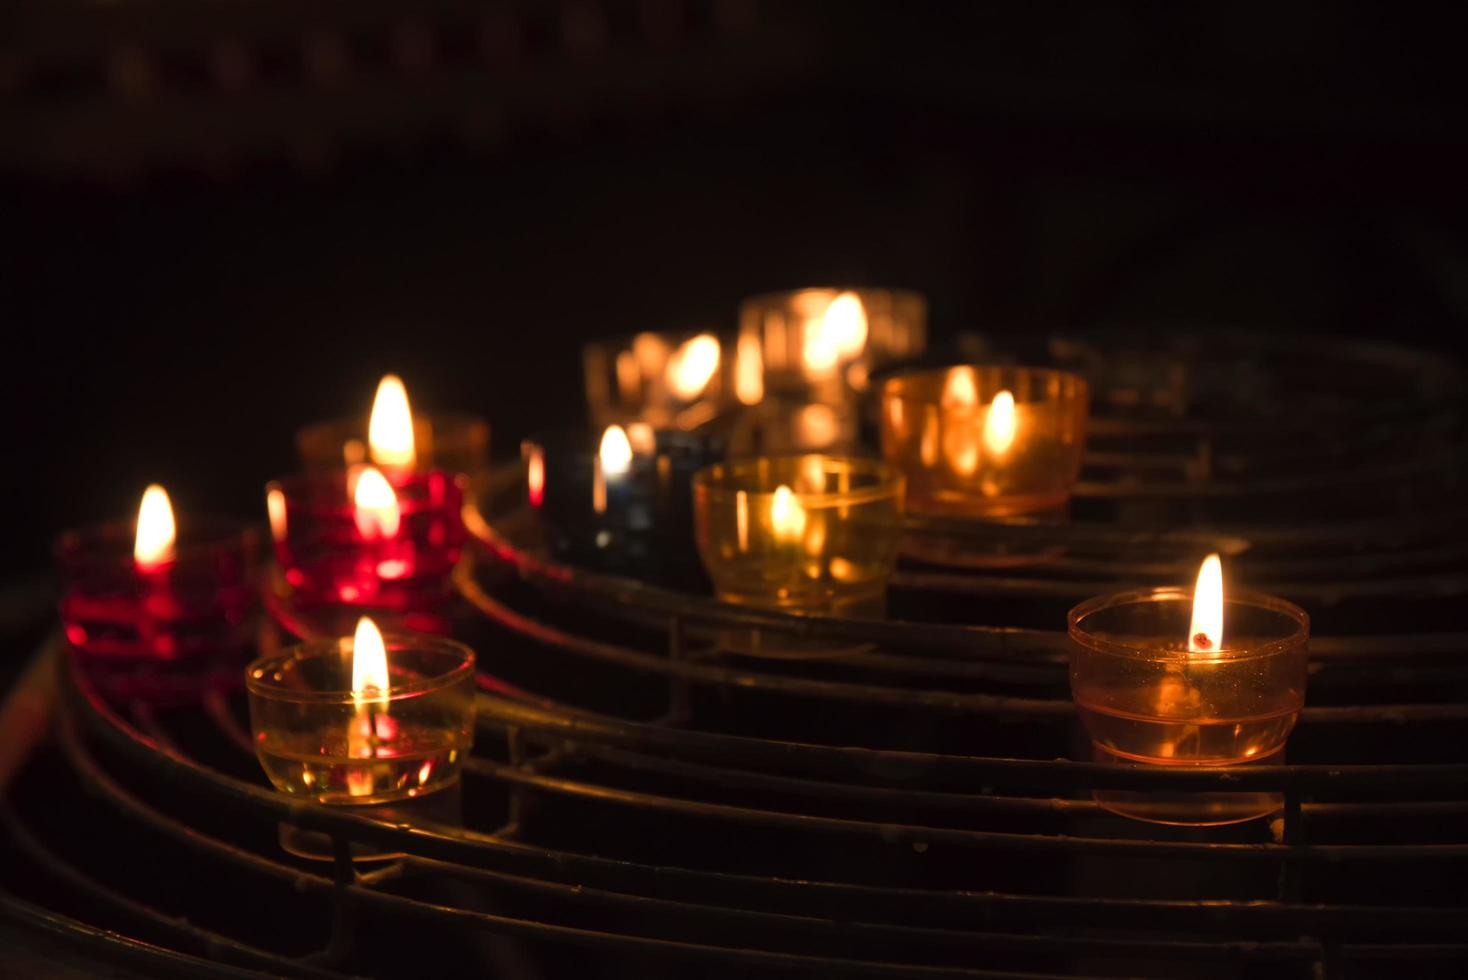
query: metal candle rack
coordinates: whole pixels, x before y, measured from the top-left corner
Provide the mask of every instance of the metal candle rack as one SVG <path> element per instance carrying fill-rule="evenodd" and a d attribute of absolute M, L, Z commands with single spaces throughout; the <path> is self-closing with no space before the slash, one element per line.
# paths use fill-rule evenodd
<path fill-rule="evenodd" d="M 1456 384 L 1435 361 L 1391 350 L 1320 348 L 1354 369 L 1334 400 L 1327 376 L 1311 390 L 1317 436 L 1297 457 L 1283 422 L 1249 444 L 1233 418 L 1136 421 L 1110 409 L 1068 524 L 988 524 L 909 518 L 910 534 L 975 536 L 1012 545 L 1026 560 L 1004 569 L 973 570 L 907 565 L 895 579 L 889 621 L 865 622 L 726 608 L 706 597 L 558 564 L 532 548 L 513 470 L 501 474 L 467 512 L 479 548 L 455 572 L 463 631 L 480 656 L 479 742 L 464 774 L 464 826 L 400 826 L 274 794 L 257 771 L 238 693 L 219 690 L 199 708 L 163 711 L 105 704 L 78 670 L 65 670 L 57 746 L 34 755 L 3 809 L 13 857 L 0 877 L 10 921 L 90 945 L 95 955 L 183 971 L 209 960 L 263 973 L 308 976 L 496 970 L 510 976 L 806 973 L 820 975 L 1281 977 L 1458 976 L 1468 963 L 1468 632 L 1462 628 L 1468 513 L 1457 494 L 1466 466 Z M 1224 550 L 1238 579 L 1306 605 L 1316 621 L 1309 697 L 1284 765 L 1119 768 L 1089 762 L 1068 695 L 1063 612 L 1076 599 L 1120 586 L 1183 580 L 1203 549 Z M 1142 825 L 1104 813 L 1089 797 L 1094 789 L 1276 791 L 1287 801 L 1278 818 L 1210 830 Z M 855 649 L 834 660 L 765 661 L 720 652 L 721 633 L 758 627 Z M 274 846 L 279 821 L 334 836 L 340 857 L 333 865 L 297 862 Z M 1156 452 L 1128 453 L 1141 440 L 1217 467 L 1159 475 Z M 147 859 L 103 849 L 80 831 L 104 818 Z M 357 840 L 407 855 L 379 866 L 353 865 L 346 851 Z M 97 799 L 95 813 L 67 818 L 67 802 Z M 1130 397 L 1103 387 L 1100 409 Z M 1260 371 L 1285 360 L 1261 346 Z"/>

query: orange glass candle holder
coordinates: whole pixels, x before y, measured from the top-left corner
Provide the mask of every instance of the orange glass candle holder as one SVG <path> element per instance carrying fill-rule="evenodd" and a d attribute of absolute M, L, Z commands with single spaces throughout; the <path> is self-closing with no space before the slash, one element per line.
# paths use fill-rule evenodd
<path fill-rule="evenodd" d="M 458 781 L 464 756 L 472 746 L 474 726 L 474 652 L 465 645 L 432 635 L 384 634 L 388 684 L 386 693 L 353 691 L 353 637 L 307 643 L 255 661 L 245 671 L 254 744 L 261 764 L 272 784 L 283 794 L 329 803 L 365 805 L 410 799 L 446 788 Z"/>
<path fill-rule="evenodd" d="M 693 477 L 695 530 L 699 554 L 721 601 L 792 612 L 879 617 L 884 612 L 887 581 L 895 566 L 900 539 L 903 490 L 903 476 L 882 461 L 854 457 L 808 454 L 724 463 L 705 468 Z"/>
<path fill-rule="evenodd" d="M 808 288 L 794 291 L 757 295 L 741 303 L 740 328 L 734 381 L 738 402 L 755 405 L 766 394 L 791 394 L 823 401 L 866 390 L 873 370 L 922 354 L 926 341 L 926 300 L 911 291 L 873 288 Z"/>
<path fill-rule="evenodd" d="M 1194 628 L 1194 591 L 1182 588 L 1163 588 L 1103 595 L 1073 607 L 1068 616 L 1072 694 L 1099 761 L 1132 764 L 1221 766 L 1279 760 L 1305 698 L 1309 624 L 1306 612 L 1280 598 L 1235 591 L 1222 601 L 1223 642 L 1198 649 L 1188 640 Z M 1275 812 L 1283 799 L 1274 793 L 1096 791 L 1096 800 L 1117 813 L 1155 822 L 1202 825 L 1237 822 Z"/>
<path fill-rule="evenodd" d="M 712 332 L 648 332 L 591 344 L 582 349 L 587 400 L 593 427 L 600 429 L 609 425 L 643 421 L 656 429 L 694 429 L 708 422 L 733 403 L 733 353 L 728 340 Z"/>
<path fill-rule="evenodd" d="M 1088 413 L 1087 383 L 1077 375 L 1045 368 L 965 365 L 903 374 L 889 379 L 882 389 L 881 444 L 884 457 L 907 475 L 909 508 L 915 512 L 984 518 L 1003 518 L 1063 511 L 1079 475 Z"/>

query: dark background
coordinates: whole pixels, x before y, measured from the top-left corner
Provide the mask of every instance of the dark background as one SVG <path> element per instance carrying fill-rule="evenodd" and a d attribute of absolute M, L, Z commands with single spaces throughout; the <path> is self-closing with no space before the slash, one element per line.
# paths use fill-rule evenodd
<path fill-rule="evenodd" d="M 379 374 L 401 372 L 417 407 L 485 413 L 502 457 L 532 428 L 581 417 L 579 344 L 614 332 L 732 324 L 739 298 L 758 291 L 832 282 L 909 286 L 929 295 L 936 340 L 967 328 L 1007 337 L 1120 323 L 1223 324 L 1423 342 L 1458 352 L 1468 308 L 1468 149 L 1460 101 L 1462 25 L 1358 4 L 990 4 L 693 0 L 294 5 L 262 3 L 40 4 L 0 20 L 0 324 L 5 343 L 6 573 L 42 567 L 50 538 L 65 526 L 131 513 L 146 482 L 164 481 L 181 509 L 257 514 L 263 481 L 293 466 L 292 432 L 304 422 L 367 410 Z"/>

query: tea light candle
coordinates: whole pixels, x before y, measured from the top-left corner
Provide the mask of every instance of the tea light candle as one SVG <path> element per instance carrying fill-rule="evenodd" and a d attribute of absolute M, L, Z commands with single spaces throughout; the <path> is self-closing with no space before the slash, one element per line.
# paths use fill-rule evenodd
<path fill-rule="evenodd" d="M 396 486 L 400 476 L 436 468 L 452 473 L 477 474 L 488 466 L 489 426 L 483 419 L 460 415 L 413 416 L 404 384 L 395 374 L 381 378 L 368 420 L 346 419 L 313 424 L 298 431 L 296 438 L 298 454 L 306 472 L 329 472 L 368 463 L 378 466 Z"/>
<path fill-rule="evenodd" d="M 626 426 L 610 425 L 598 435 L 572 430 L 535 435 L 523 443 L 527 497 L 553 553 L 567 560 L 596 567 L 636 571 L 647 576 L 680 575 L 697 568 L 691 536 L 691 479 L 695 471 L 722 457 L 722 443 L 716 438 L 672 430 L 655 431 L 644 422 Z"/>
<path fill-rule="evenodd" d="M 1265 761 L 1282 753 L 1305 697 L 1309 620 L 1301 609 L 1280 599 L 1236 590 L 1224 595 L 1219 557 L 1214 554 L 1204 561 L 1195 589 L 1168 588 L 1119 593 L 1089 600 L 1070 610 L 1071 686 L 1080 717 L 1094 744 L 1098 759 L 1128 763 L 1224 765 Z M 1210 793 L 1170 794 L 1097 791 L 1096 800 L 1116 812 L 1152 821 L 1185 824 L 1230 823 L 1271 813 L 1283 803 L 1276 793 Z"/>
<path fill-rule="evenodd" d="M 144 494 L 136 522 L 119 522 L 65 533 L 56 544 L 55 556 L 61 581 L 60 616 L 68 643 L 96 669 L 110 664 L 115 670 L 102 684 L 113 691 L 151 697 L 187 696 L 201 674 L 244 654 L 252 640 L 250 617 L 257 603 L 258 538 L 253 529 L 232 521 L 186 517 L 176 520 L 168 495 L 161 486 L 151 485 Z"/>
<path fill-rule="evenodd" d="M 834 615 L 879 616 L 884 612 L 887 581 L 895 566 L 901 531 L 903 477 L 881 461 L 845 456 L 806 454 L 721 463 L 702 470 L 694 478 L 695 533 L 699 553 L 721 601 L 793 612 Z"/>
<path fill-rule="evenodd" d="M 631 338 L 590 344 L 582 351 L 587 398 L 593 424 L 598 428 L 641 421 L 657 429 L 695 430 L 731 405 L 730 363 L 724 352 L 726 345 L 715 333 L 706 331 L 692 334 L 643 332 Z"/>
<path fill-rule="evenodd" d="M 472 748 L 474 725 L 474 653 L 467 646 L 447 639 L 415 634 L 382 634 L 370 617 L 362 617 L 353 637 L 304 644 L 255 661 L 245 673 L 254 743 L 264 771 L 279 792 L 325 803 L 364 805 L 408 799 L 439 791 L 458 781 L 464 755 Z"/>
<path fill-rule="evenodd" d="M 1044 368 L 959 366 L 902 374 L 888 380 L 882 390 L 881 443 L 884 457 L 908 474 L 910 507 L 915 512 L 986 518 L 999 518 L 1059 511 L 1064 509 L 1079 475 L 1088 410 L 1087 384 L 1076 375 Z"/>
<path fill-rule="evenodd" d="M 372 607 L 404 613 L 444 603 L 450 596 L 449 575 L 460 556 L 467 535 L 461 517 L 467 477 L 437 471 L 396 473 L 392 483 L 381 469 L 367 464 L 342 472 L 305 475 L 273 481 L 266 487 L 266 499 L 277 560 L 295 603 L 306 608 L 319 603 Z"/>
<path fill-rule="evenodd" d="M 736 396 L 742 404 L 754 404 L 767 394 L 792 394 L 818 401 L 843 401 L 850 393 L 865 391 L 872 370 L 921 354 L 925 346 L 926 303 L 920 295 L 902 290 L 810 288 L 751 297 L 742 304 L 735 376 Z"/>

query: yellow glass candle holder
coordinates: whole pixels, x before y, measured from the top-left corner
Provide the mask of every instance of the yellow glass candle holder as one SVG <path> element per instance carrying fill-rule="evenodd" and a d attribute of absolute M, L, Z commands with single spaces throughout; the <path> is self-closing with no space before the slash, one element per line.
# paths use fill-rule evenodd
<path fill-rule="evenodd" d="M 354 685 L 354 663 L 360 656 L 353 638 L 307 643 L 255 661 L 247 668 L 246 681 L 254 741 L 259 760 L 273 785 L 283 794 L 334 804 L 368 805 L 403 801 L 443 790 L 458 783 L 463 758 L 472 746 L 474 726 L 474 653 L 462 644 L 438 637 L 416 634 L 385 635 L 387 687 Z"/>
<path fill-rule="evenodd" d="M 1088 411 L 1087 383 L 1075 374 L 1043 368 L 967 365 L 902 374 L 888 380 L 882 389 L 881 444 L 884 457 L 908 476 L 908 506 L 914 512 L 985 518 L 1002 518 L 1058 512 L 1065 508 L 1080 471 Z"/>
<path fill-rule="evenodd" d="M 926 302 L 921 295 L 906 290 L 809 288 L 754 296 L 744 301 L 740 310 L 740 330 L 733 383 L 738 401 L 749 406 L 760 401 L 764 394 L 795 394 L 820 400 L 840 398 L 843 392 L 866 391 L 870 374 L 878 368 L 922 354 L 926 340 Z"/>
<path fill-rule="evenodd" d="M 1117 593 L 1088 600 L 1069 611 L 1068 626 L 1071 643 L 1070 675 L 1073 697 L 1099 761 L 1133 764 L 1221 766 L 1279 760 L 1305 698 L 1309 623 L 1307 613 L 1282 599 L 1240 591 L 1222 599 L 1220 586 L 1222 640 L 1215 643 L 1197 629 L 1193 590 L 1166 588 Z M 1263 792 L 1144 792 L 1097 790 L 1095 797 L 1104 807 L 1127 816 L 1162 823 L 1209 825 L 1252 819 L 1278 810 L 1283 802 L 1279 794 Z"/>
<path fill-rule="evenodd" d="M 895 566 L 900 540 L 904 482 L 900 473 L 878 460 L 831 455 L 807 454 L 715 464 L 696 473 L 693 483 L 696 540 L 700 556 L 721 601 L 789 612 L 854 616 L 880 616 L 884 612 L 887 581 Z"/>

